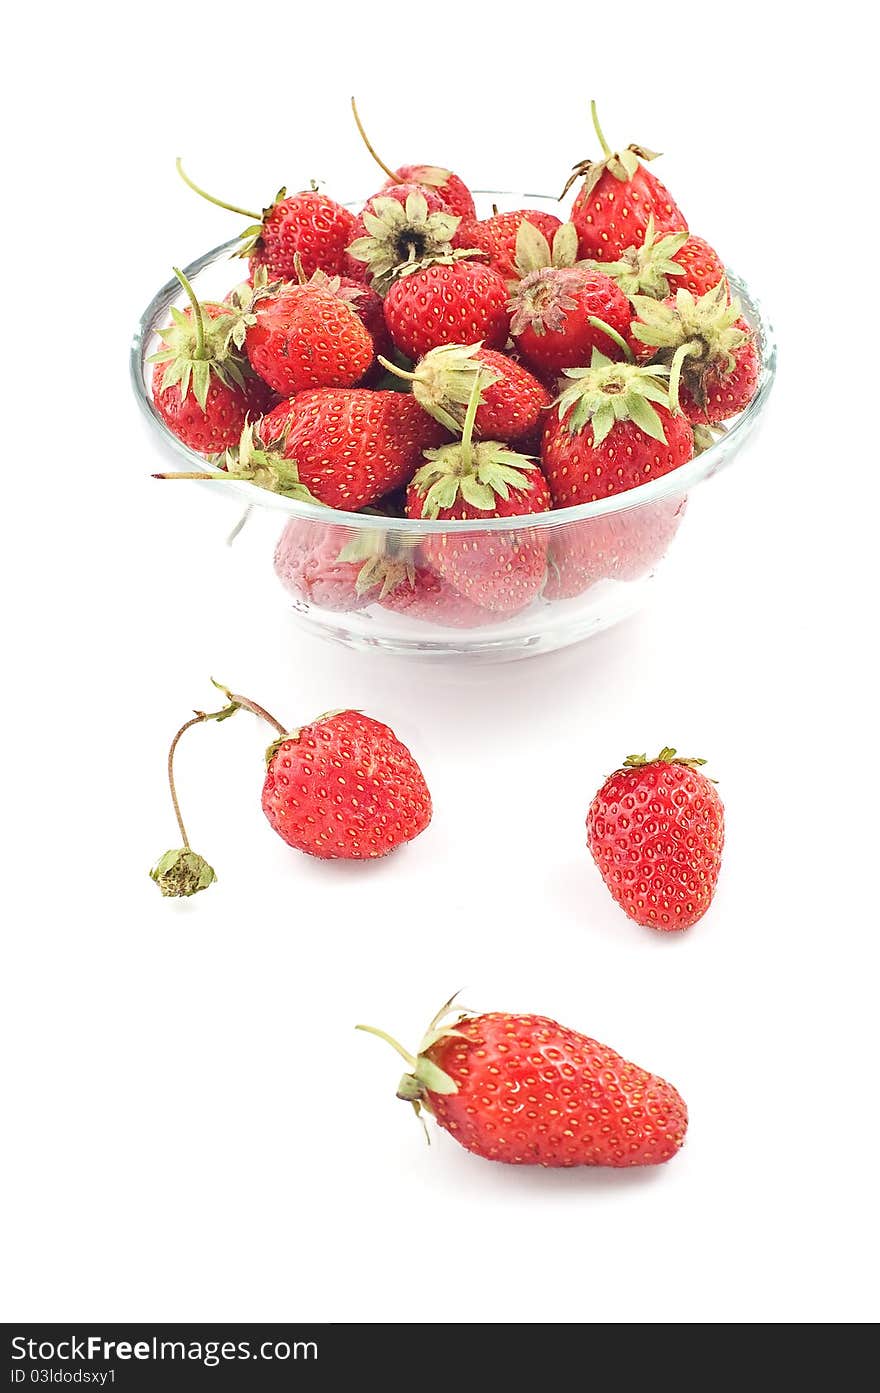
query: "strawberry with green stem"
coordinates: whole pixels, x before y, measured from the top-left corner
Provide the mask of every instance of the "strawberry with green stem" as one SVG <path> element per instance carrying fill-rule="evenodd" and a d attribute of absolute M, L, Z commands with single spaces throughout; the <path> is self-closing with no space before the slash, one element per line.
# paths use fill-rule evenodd
<path fill-rule="evenodd" d="M 197 194 L 214 205 L 249 219 L 252 224 L 241 233 L 242 245 L 237 255 L 248 258 L 252 272 L 264 265 L 270 279 L 292 280 L 296 278 L 295 257 L 299 255 L 307 277 L 320 268 L 332 276 L 344 271 L 344 252 L 354 235 L 356 219 L 351 211 L 318 191 L 317 186 L 293 195 L 281 187 L 272 204 L 258 213 L 218 199 L 200 187 L 187 175 L 179 158 L 176 168 L 184 182 Z"/>
<path fill-rule="evenodd" d="M 398 1085 L 396 1097 L 410 1104 L 423 1123 L 426 1112 L 465 1149 L 485 1159 L 515 1165 L 624 1167 L 663 1164 L 674 1157 L 683 1144 L 688 1123 L 687 1107 L 676 1089 L 663 1079 L 626 1060 L 613 1049 L 543 1016 L 497 1012 L 480 1014 L 460 1011 L 452 1022 L 442 1023 L 452 1010 L 452 1000 L 436 1015 L 414 1055 L 382 1029 L 364 1025 L 355 1027 L 388 1042 L 408 1066 Z"/>
<path fill-rule="evenodd" d="M 473 383 L 460 442 L 425 451 L 426 464 L 415 474 L 407 492 L 407 514 L 410 518 L 437 520 L 472 520 L 519 516 L 546 512 L 551 505 L 547 484 L 535 461 L 494 440 L 473 442 L 473 430 L 482 387 L 479 373 Z M 492 611 L 509 612 L 523 608 L 541 590 L 546 570 L 546 539 L 541 533 L 530 532 L 525 524 L 522 531 L 454 532 L 425 536 L 422 550 L 428 565 L 474 603 Z"/>
<path fill-rule="evenodd" d="M 511 314 L 511 333 L 519 355 L 534 369 L 546 377 L 553 377 L 564 370 L 589 363 L 592 351 L 598 348 L 611 358 L 632 358 L 628 340 L 632 311 L 628 300 L 615 281 L 598 270 L 576 265 L 569 267 L 544 267 L 531 272 L 514 287 L 509 303 Z"/>
<path fill-rule="evenodd" d="M 187 445 L 200 453 L 213 454 L 237 441 L 249 413 L 258 414 L 269 406 L 274 398 L 268 386 L 253 373 L 244 356 L 229 345 L 229 332 L 232 320 L 228 306 L 199 302 L 189 281 L 180 268 L 172 268 L 190 303 L 186 311 L 171 306 L 172 323 L 159 333 L 164 346 L 149 358 L 154 365 L 151 387 L 154 406 L 166 426 Z"/>
<path fill-rule="evenodd" d="M 387 178 L 386 188 L 402 184 L 416 184 L 437 193 L 452 214 L 463 219 L 474 219 L 476 214 L 473 197 L 464 182 L 450 170 L 434 165 L 406 165 L 394 170 L 380 158 L 368 137 L 362 123 L 354 96 L 351 100 L 352 110 L 357 129 L 368 152 Z"/>
<path fill-rule="evenodd" d="M 189 896 L 210 885 L 216 877 L 210 866 L 190 848 L 175 787 L 173 757 L 180 737 L 195 724 L 209 720 L 222 721 L 244 709 L 272 726 L 276 737 L 267 752 L 262 797 L 262 810 L 273 829 L 289 846 L 320 859 L 372 860 L 385 855 L 420 834 L 431 821 L 431 799 L 424 777 L 413 756 L 386 725 L 355 710 L 330 711 L 301 727 L 289 731 L 262 706 L 215 683 L 227 698 L 227 705 L 213 713 L 196 712 L 175 736 L 169 755 L 167 778 L 184 847 L 163 854 L 150 874 L 165 896 Z"/>
<path fill-rule="evenodd" d="M 353 238 L 347 248 L 344 266 L 351 277 L 373 286 L 379 294 L 384 295 L 395 275 L 402 267 L 420 263 L 430 258 L 446 255 L 458 245 L 457 231 L 461 220 L 450 213 L 439 196 L 415 184 L 393 185 L 368 200 L 357 221 Z"/>
<path fill-rule="evenodd" d="M 614 279 L 628 298 L 642 294 L 661 301 L 683 287 L 698 297 L 717 286 L 725 274 L 723 263 L 707 242 L 685 231 L 657 236 L 653 213 L 649 218 L 643 241 L 626 249 L 619 261 L 598 263 L 604 273 Z"/>
<path fill-rule="evenodd" d="M 215 458 L 218 471 L 184 471 L 155 473 L 151 477 L 162 480 L 189 480 L 212 481 L 227 479 L 253 484 L 268 491 L 303 502 L 317 504 L 321 502 L 301 479 L 295 459 L 285 455 L 286 437 L 284 431 L 268 440 L 264 439 L 259 424 L 246 419 L 237 444 Z"/>
<path fill-rule="evenodd" d="M 657 159 L 657 154 L 641 145 L 633 144 L 618 152 L 611 151 L 599 124 L 595 102 L 591 102 L 592 122 L 603 152 L 601 161 L 586 160 L 576 165 L 563 190 L 563 197 L 580 176 L 585 180 L 573 204 L 570 216 L 578 231 L 580 253 L 583 258 L 602 262 L 617 261 L 630 246 L 637 245 L 643 240 L 649 217 L 653 215 L 655 226 L 661 233 L 687 231 L 687 223 L 668 191 L 642 162 Z"/>

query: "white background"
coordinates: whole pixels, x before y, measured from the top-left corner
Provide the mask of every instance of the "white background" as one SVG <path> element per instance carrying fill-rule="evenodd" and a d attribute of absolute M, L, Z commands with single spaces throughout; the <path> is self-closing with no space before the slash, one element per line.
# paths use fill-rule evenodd
<path fill-rule="evenodd" d="M 469 7 L 466 27 L 413 12 L 320 11 L 221 4 L 188 10 L 159 1 L 146 9 L 38 6 L 19 17 L 5 77 L 7 279 L 5 285 L 4 755 L 3 1202 L 4 1318 L 644 1321 L 860 1321 L 876 1317 L 877 1024 L 876 473 L 876 226 L 872 52 L 864 7 L 839 3 L 818 29 L 818 8 L 740 4 L 735 16 L 630 6 L 619 28 L 580 5 L 556 5 L 536 19 L 500 6 Z M 780 376 L 762 435 L 729 473 L 700 489 L 652 609 L 580 648 L 523 664 L 467 671 L 354 654 L 303 636 L 281 602 L 268 602 L 221 539 L 233 518 L 221 500 L 148 480 L 158 457 L 125 380 L 130 327 L 170 266 L 235 233 L 241 221 L 199 202 L 174 177 L 174 156 L 219 194 L 257 206 L 316 175 L 339 197 L 369 192 L 378 180 L 349 123 L 350 91 L 388 159 L 446 162 L 475 184 L 555 191 L 572 161 L 594 152 L 586 99 L 597 96 L 609 136 L 666 150 L 660 173 L 691 220 L 761 293 L 779 329 Z M 593 1035 L 676 1082 L 691 1108 L 689 1141 L 670 1166 L 628 1173 L 510 1169 L 473 1159 L 440 1133 L 430 1150 L 394 1093 L 400 1062 L 352 1026 L 365 1018 L 413 1043 L 440 1001 L 458 986 L 476 1008 L 538 1010 Z M 325 866 L 297 856 L 271 834 L 258 807 L 265 731 L 247 717 L 191 733 L 178 769 L 192 836 L 222 876 L 209 893 L 181 906 L 162 901 L 145 870 L 176 836 L 162 775 L 168 737 L 193 707 L 210 702 L 212 672 L 295 722 L 337 705 L 359 706 L 391 723 L 424 765 L 437 810 L 428 834 L 376 866 Z M 728 811 L 728 844 L 718 897 L 707 919 L 683 937 L 663 940 L 628 923 L 608 897 L 584 847 L 584 813 L 600 780 L 627 753 L 668 743 L 709 758 Z"/>

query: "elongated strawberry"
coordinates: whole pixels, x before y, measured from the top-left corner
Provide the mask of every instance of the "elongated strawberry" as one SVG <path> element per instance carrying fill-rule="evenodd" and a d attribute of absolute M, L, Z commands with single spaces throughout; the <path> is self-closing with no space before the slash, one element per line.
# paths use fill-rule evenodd
<path fill-rule="evenodd" d="M 452 253 L 423 266 L 404 269 L 389 289 L 385 301 L 385 317 L 395 346 L 410 359 L 418 359 L 440 345 L 482 342 L 485 348 L 503 348 L 509 335 L 510 316 L 507 306 L 508 294 L 504 279 L 490 268 L 467 259 L 459 253 Z"/>
<path fill-rule="evenodd" d="M 681 930 L 691 927 L 705 914 L 715 893 L 724 841 L 724 809 L 714 784 L 699 771 L 705 760 L 680 758 L 674 748 L 665 747 L 653 761 L 642 755 L 631 756 L 605 782 L 592 802 L 587 819 L 587 843 L 608 889 L 626 914 L 638 924 L 661 930 Z"/>
<path fill-rule="evenodd" d="M 394 275 L 402 266 L 421 262 L 424 258 L 446 255 L 457 243 L 457 232 L 460 220 L 449 213 L 439 196 L 416 184 L 392 186 L 369 199 L 358 219 L 345 258 L 345 266 L 350 276 L 373 286 L 381 294 L 385 293 Z"/>
<path fill-rule="evenodd" d="M 519 354 L 538 372 L 551 377 L 566 368 L 578 367 L 589 363 L 593 349 L 598 348 L 611 359 L 627 357 L 627 340 L 632 312 L 626 297 L 614 280 L 600 272 L 577 266 L 570 268 L 548 268 L 532 272 L 515 287 L 508 305 L 512 311 L 511 332 Z"/>
<path fill-rule="evenodd" d="M 395 170 L 391 168 L 380 158 L 369 139 L 362 124 L 355 100 L 353 97 L 351 103 L 356 125 L 366 148 L 378 166 L 387 176 L 386 188 L 399 184 L 416 184 L 439 193 L 451 214 L 469 220 L 475 218 L 475 205 L 470 191 L 462 179 L 447 168 L 430 164 L 412 164 L 402 166 Z"/>
<path fill-rule="evenodd" d="M 450 431 L 457 434 L 462 430 L 475 379 L 480 378 L 480 396 L 473 427 L 474 437 L 502 440 L 512 444 L 523 442 L 537 445 L 551 401 L 550 391 L 524 367 L 503 354 L 476 344 L 467 345 L 449 344 L 432 350 L 409 372 L 384 359 L 383 364 L 393 374 L 412 383 L 413 395 L 422 407 Z"/>
<path fill-rule="evenodd" d="M 603 151 L 602 161 L 586 160 L 576 165 L 564 189 L 564 194 L 580 176 L 585 180 L 573 204 L 571 218 L 577 228 L 581 256 L 603 262 L 618 260 L 628 247 L 639 244 L 643 239 L 649 217 L 653 214 L 655 226 L 660 232 L 687 231 L 687 223 L 668 191 L 641 162 L 654 160 L 658 155 L 643 146 L 634 144 L 619 152 L 612 152 L 599 126 L 595 102 L 591 102 L 592 122 Z"/>
<path fill-rule="evenodd" d="M 198 712 L 177 731 L 168 753 L 168 782 L 183 846 L 162 854 L 150 874 L 165 897 L 190 896 L 208 887 L 217 878 L 210 864 L 192 850 L 180 810 L 174 775 L 174 756 L 181 737 L 194 725 L 209 721 L 222 722 L 243 709 L 268 723 L 277 735 L 266 755 L 267 766 L 262 791 L 262 809 L 271 826 L 289 846 L 320 859 L 372 860 L 385 855 L 420 834 L 429 824 L 432 813 L 431 797 L 419 765 L 389 727 L 361 712 L 346 710 L 328 712 L 308 724 L 290 731 L 255 701 L 214 683 L 225 696 L 226 704 L 214 712 Z"/>
<path fill-rule="evenodd" d="M 264 417 L 260 428 L 266 442 L 278 441 L 277 449 L 286 460 L 296 463 L 299 477 L 318 501 L 338 509 L 358 510 L 408 482 L 422 460 L 422 452 L 446 438 L 443 428 L 423 411 L 411 396 L 389 391 L 371 391 L 363 388 L 329 389 L 308 390 L 279 405 Z"/>
<path fill-rule="evenodd" d="M 241 232 L 242 245 L 237 255 L 249 258 L 251 271 L 264 266 L 270 280 L 297 280 L 297 257 L 307 278 L 320 269 L 333 276 L 343 271 L 345 250 L 354 235 L 356 219 L 352 212 L 314 188 L 290 195 L 281 187 L 272 204 L 258 213 L 218 199 L 204 191 L 189 178 L 178 159 L 177 169 L 184 182 L 199 195 L 215 205 L 250 219 L 252 225 Z"/>
<path fill-rule="evenodd" d="M 385 1039 L 404 1059 L 408 1067 L 398 1086 L 397 1097 L 411 1104 L 418 1116 L 425 1111 L 464 1148 L 485 1159 L 519 1165 L 620 1167 L 661 1164 L 674 1157 L 682 1145 L 688 1125 L 687 1106 L 673 1085 L 626 1060 L 611 1048 L 542 1016 L 497 1012 L 482 1014 L 462 1013 L 445 1025 L 452 1003 L 447 1003 L 434 1019 L 414 1056 L 383 1031 L 363 1024 L 357 1028 Z"/>
<path fill-rule="evenodd" d="M 176 267 L 174 272 L 191 302 L 186 311 L 171 307 L 172 323 L 159 333 L 164 347 L 150 358 L 154 365 L 151 387 L 154 406 L 165 424 L 190 448 L 211 455 L 237 442 L 249 413 L 258 414 L 269 407 L 273 399 L 270 388 L 252 372 L 244 357 L 230 349 L 228 338 L 230 322 L 228 307 L 212 303 L 201 304 L 184 274 Z"/>
<path fill-rule="evenodd" d="M 477 249 L 485 253 L 488 259 L 487 264 L 509 281 L 519 280 L 521 273 L 517 265 L 518 248 L 522 245 L 520 230 L 524 223 L 539 234 L 547 244 L 551 243 L 562 227 L 561 221 L 553 214 L 536 210 L 518 210 L 513 212 L 497 213 L 485 220 L 473 220 L 461 225 L 458 246 Z"/>
<path fill-rule="evenodd" d="M 693 424 L 717 425 L 745 408 L 756 392 L 759 374 L 759 357 L 754 335 L 742 314 L 739 299 L 730 295 L 726 278 L 697 300 L 687 289 L 659 302 L 643 295 L 632 300 L 637 314 L 632 326 L 632 337 L 647 346 L 657 361 L 669 365 L 671 393 L 680 400 L 682 410 Z"/>
<path fill-rule="evenodd" d="M 473 442 L 472 433 L 480 390 L 479 376 L 473 386 L 460 442 L 424 452 L 427 462 L 415 475 L 407 493 L 407 515 L 413 518 L 473 520 L 543 513 L 549 509 L 550 498 L 546 482 L 535 462 L 497 441 Z M 510 612 L 523 608 L 542 588 L 546 565 L 546 539 L 541 533 L 529 533 L 526 526 L 522 532 L 510 531 L 451 533 L 425 537 L 422 550 L 429 565 L 469 599 L 491 611 Z"/>
<path fill-rule="evenodd" d="M 566 370 L 568 384 L 560 395 L 557 412 L 551 413 L 542 440 L 541 460 L 556 508 L 589 502 L 631 489 L 661 476 L 687 462 L 693 456 L 693 431 L 684 416 L 672 412 L 669 404 L 668 369 L 613 362 L 594 349 L 590 368 Z"/>
<path fill-rule="evenodd" d="M 645 295 L 655 299 L 665 299 L 682 287 L 698 297 L 717 286 L 725 274 L 724 266 L 717 254 L 704 240 L 684 231 L 657 236 L 653 215 L 649 217 L 643 241 L 626 249 L 619 261 L 600 264 L 603 272 L 615 280 L 626 296 Z"/>

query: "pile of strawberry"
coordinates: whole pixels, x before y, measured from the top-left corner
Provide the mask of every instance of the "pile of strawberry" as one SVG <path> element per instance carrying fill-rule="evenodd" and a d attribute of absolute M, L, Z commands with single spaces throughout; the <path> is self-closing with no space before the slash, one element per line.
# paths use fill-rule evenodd
<path fill-rule="evenodd" d="M 278 197 L 241 236 L 251 275 L 222 302 L 199 303 L 181 272 L 190 307 L 174 311 L 155 362 L 152 389 L 157 413 L 180 439 L 234 476 L 287 496 L 350 512 L 364 510 L 417 519 L 472 520 L 531 515 L 606 498 L 654 480 L 686 463 L 755 394 L 759 372 L 758 346 L 713 247 L 692 233 L 671 195 L 645 165 L 655 154 L 636 144 L 612 153 L 592 109 L 603 158 L 577 164 L 564 192 L 583 176 L 567 223 L 550 213 L 525 209 L 478 219 L 472 195 L 460 177 L 438 166 L 383 167 L 389 178 L 357 215 L 316 189 Z M 598 551 L 615 549 L 619 574 L 626 578 L 619 538 L 591 534 L 588 555 L 572 546 L 549 558 L 543 530 L 429 537 L 417 554 L 391 556 L 337 548 L 331 528 L 315 554 L 315 529 L 291 525 L 276 563 L 288 585 L 334 609 L 372 601 L 465 624 L 519 611 L 541 593 L 552 599 L 576 593 L 604 573 Z"/>

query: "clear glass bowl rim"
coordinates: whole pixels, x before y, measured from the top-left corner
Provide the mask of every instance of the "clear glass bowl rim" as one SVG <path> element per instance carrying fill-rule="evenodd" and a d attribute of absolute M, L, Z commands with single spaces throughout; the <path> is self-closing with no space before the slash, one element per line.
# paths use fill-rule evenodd
<path fill-rule="evenodd" d="M 743 280 L 728 268 L 728 276 L 733 292 L 741 299 L 746 316 L 758 331 L 761 354 L 758 388 L 749 405 L 715 443 L 683 466 L 641 486 L 596 501 L 542 513 L 481 520 L 455 520 L 433 521 L 390 517 L 337 510 L 284 497 L 247 482 L 228 479 L 222 470 L 188 447 L 167 428 L 153 405 L 146 377 L 147 352 L 157 319 L 181 293 L 177 280 L 172 278 L 156 292 L 141 316 L 132 339 L 130 365 L 133 388 L 142 411 L 158 433 L 164 447 L 183 459 L 189 469 L 208 470 L 217 475 L 217 482 L 204 480 L 204 486 L 238 495 L 244 505 L 275 509 L 296 518 L 323 524 L 330 522 L 356 530 L 385 531 L 416 536 L 441 535 L 462 532 L 501 532 L 513 530 L 555 528 L 644 506 L 669 496 L 683 494 L 720 469 L 728 457 L 733 455 L 751 432 L 764 409 L 775 379 L 776 345 L 772 327 L 762 307 Z M 237 236 L 202 254 L 183 268 L 189 280 L 241 244 Z M 510 197 L 509 191 L 474 190 L 484 198 Z M 524 194 L 520 197 L 552 201 L 547 194 Z"/>

